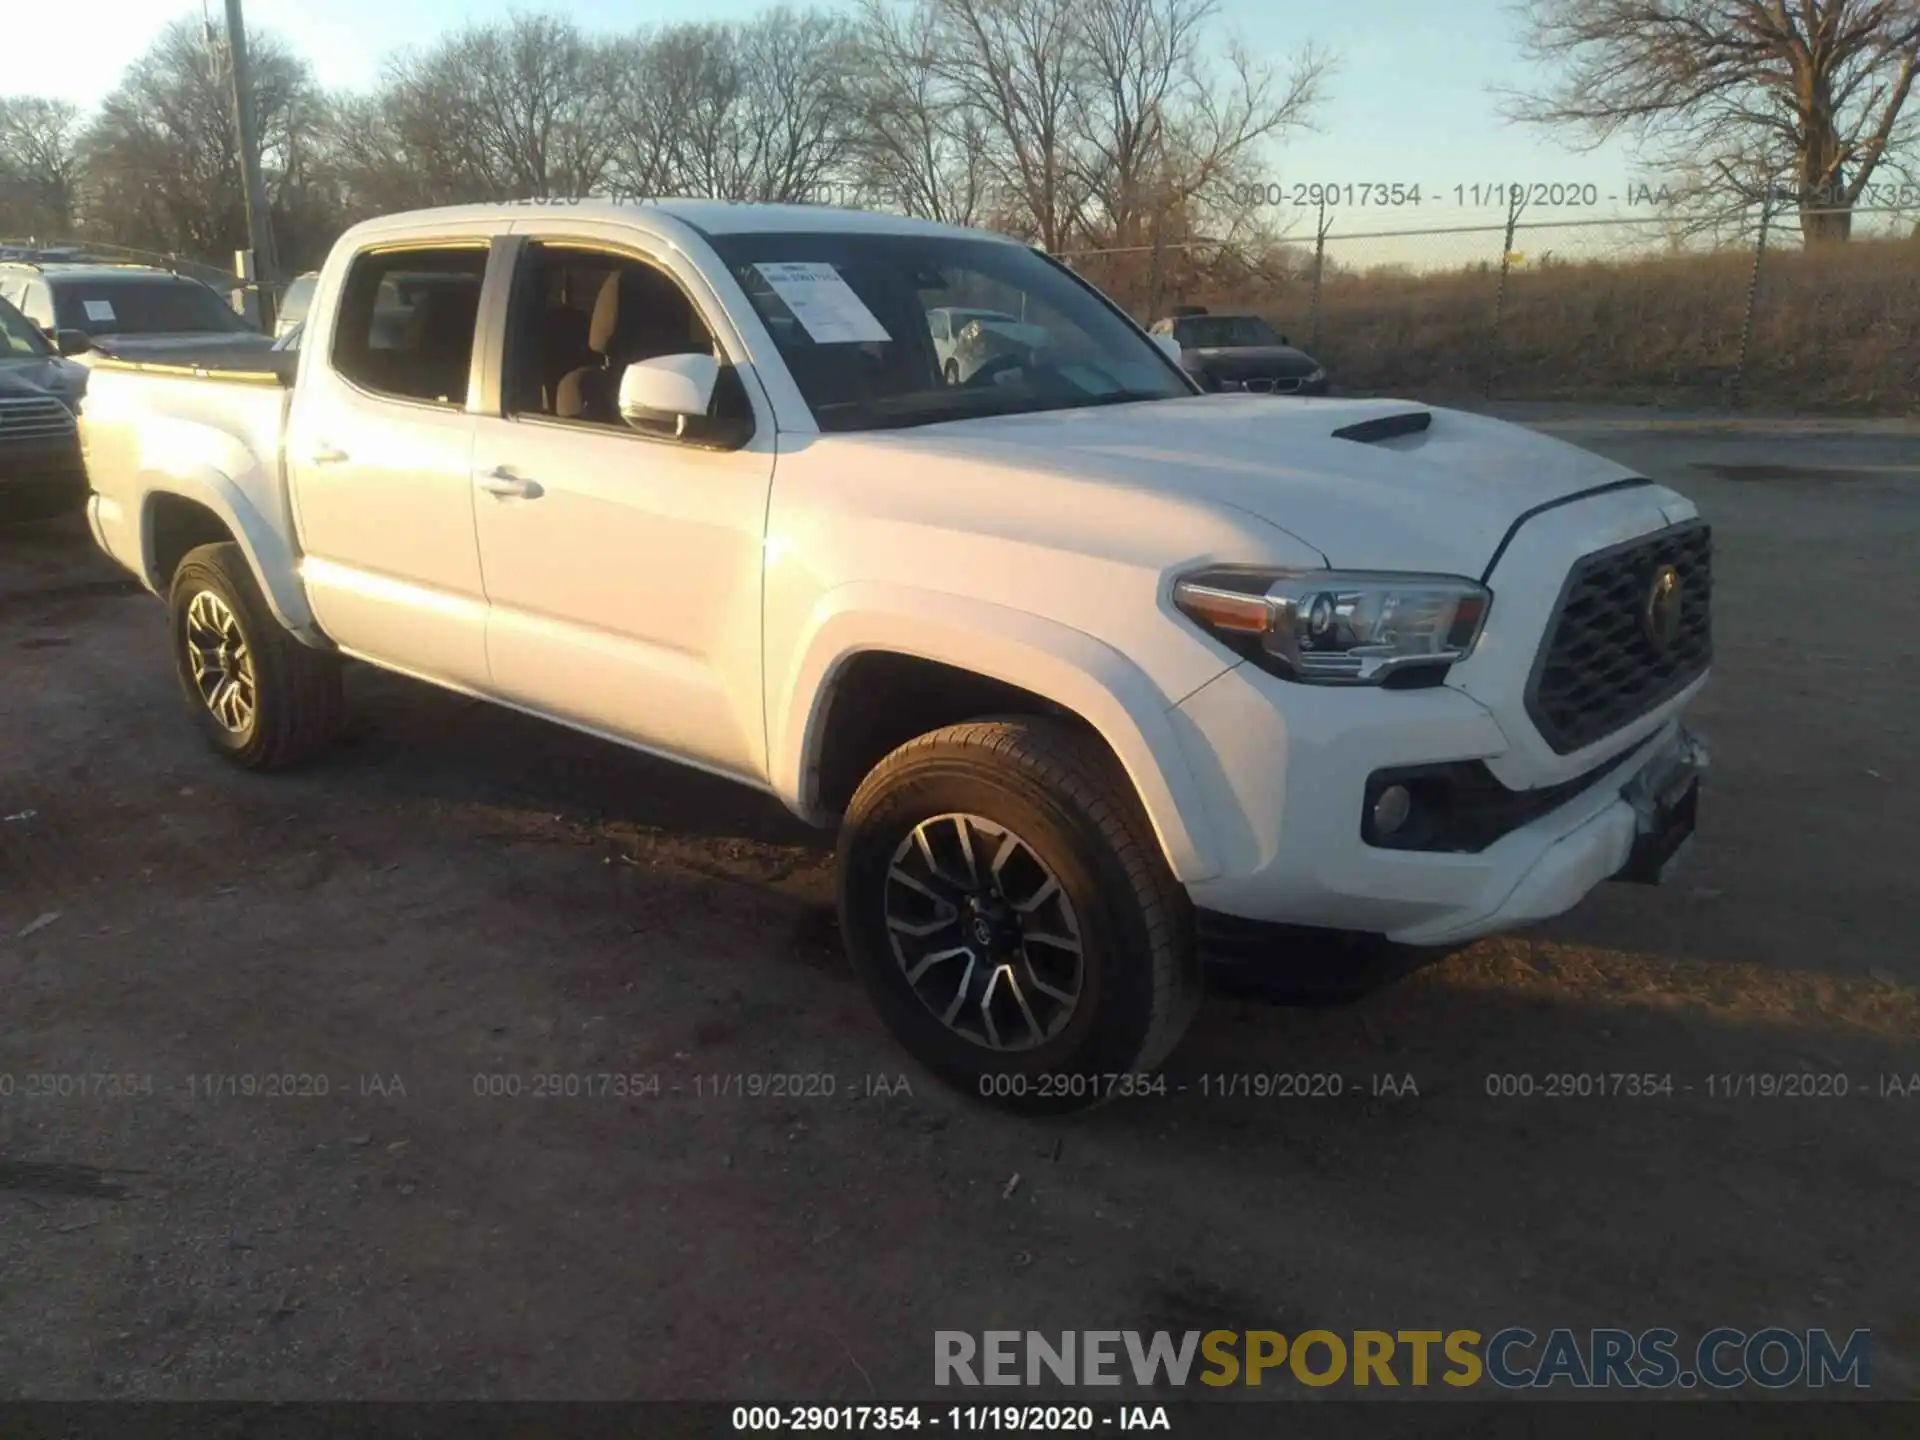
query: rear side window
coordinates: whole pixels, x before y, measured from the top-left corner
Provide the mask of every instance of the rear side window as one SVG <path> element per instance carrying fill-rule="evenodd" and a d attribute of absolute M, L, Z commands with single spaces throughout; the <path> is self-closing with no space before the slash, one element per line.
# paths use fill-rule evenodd
<path fill-rule="evenodd" d="M 23 298 L 17 306 L 27 318 L 45 330 L 52 331 L 55 327 L 53 305 L 49 290 L 44 281 L 30 281 L 25 285 Z"/>
<path fill-rule="evenodd" d="M 307 313 L 317 281 L 317 275 L 303 275 L 291 282 L 282 298 L 278 313 L 279 326 L 284 330 L 302 321 Z"/>
<path fill-rule="evenodd" d="M 0 294 L 0 359 L 42 358 L 52 353 L 51 348 L 38 332 L 16 308 L 6 302 L 4 296 Z"/>
<path fill-rule="evenodd" d="M 466 404 L 480 294 L 489 252 L 484 243 L 470 247 L 380 251 L 361 255 L 353 262 L 343 289 L 332 341 L 331 362 L 336 372 L 363 389 L 399 398 L 458 406 Z"/>

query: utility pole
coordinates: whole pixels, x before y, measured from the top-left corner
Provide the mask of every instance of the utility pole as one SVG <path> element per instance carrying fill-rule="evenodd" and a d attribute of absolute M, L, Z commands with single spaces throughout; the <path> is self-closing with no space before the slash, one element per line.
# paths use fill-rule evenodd
<path fill-rule="evenodd" d="M 260 166 L 260 155 L 251 90 L 242 0 L 225 0 L 226 34 L 250 246 L 253 253 L 253 277 L 257 285 L 261 324 L 269 334 L 273 332 L 275 299 L 272 283 L 278 275 L 263 177 Z"/>

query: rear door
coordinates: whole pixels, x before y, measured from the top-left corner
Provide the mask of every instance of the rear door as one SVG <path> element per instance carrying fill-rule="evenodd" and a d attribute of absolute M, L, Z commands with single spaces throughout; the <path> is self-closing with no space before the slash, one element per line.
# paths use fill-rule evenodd
<path fill-rule="evenodd" d="M 338 290 L 314 309 L 302 334 L 304 360 L 287 429 L 286 456 L 303 555 L 302 576 L 316 615 L 336 644 L 365 658 L 434 680 L 476 690 L 486 687 L 485 602 L 474 530 L 473 417 L 469 407 L 484 350 L 476 333 L 490 250 L 488 233 L 477 230 L 460 238 L 373 243 L 327 282 Z M 436 275 L 435 303 L 418 309 L 401 328 L 383 325 L 382 302 L 392 293 L 394 274 Z"/>
<path fill-rule="evenodd" d="M 544 713 L 729 775 L 763 781 L 767 758 L 761 680 L 761 593 L 764 527 L 775 451 L 771 409 L 729 368 L 720 393 L 756 413 L 756 434 L 742 449 L 717 450 L 628 426 L 612 407 L 623 366 L 639 359 L 705 350 L 729 359 L 729 330 L 684 256 L 642 248 L 629 230 L 540 232 L 523 245 L 515 271 L 497 409 L 476 422 L 476 525 L 489 610 L 487 647 L 495 693 Z"/>

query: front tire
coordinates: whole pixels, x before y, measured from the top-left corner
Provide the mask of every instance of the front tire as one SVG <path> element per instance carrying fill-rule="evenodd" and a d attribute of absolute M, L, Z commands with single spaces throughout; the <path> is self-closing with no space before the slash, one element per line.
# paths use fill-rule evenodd
<path fill-rule="evenodd" d="M 187 553 L 175 572 L 169 594 L 170 631 L 174 658 L 182 689 L 204 737 L 215 751 L 247 769 L 270 770 L 291 766 L 329 747 L 344 726 L 345 705 L 339 660 L 301 643 L 275 620 L 237 543 L 203 545 Z"/>
<path fill-rule="evenodd" d="M 887 756 L 861 784 L 848 810 L 839 844 L 840 918 L 852 962 L 887 1026 L 921 1063 L 960 1089 L 1027 1114 L 1078 1110 L 1137 1086 L 1170 1053 L 1193 1017 L 1200 991 L 1189 901 L 1170 871 L 1129 783 L 1099 741 L 1062 721 L 1011 716 L 952 726 L 915 739 Z"/>

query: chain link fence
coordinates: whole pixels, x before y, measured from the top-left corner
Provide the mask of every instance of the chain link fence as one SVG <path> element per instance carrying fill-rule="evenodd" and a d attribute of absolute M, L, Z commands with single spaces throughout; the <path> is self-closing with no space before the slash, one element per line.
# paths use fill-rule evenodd
<path fill-rule="evenodd" d="M 1784 204 L 1718 212 L 1537 219 L 1522 211 L 1478 224 L 1400 229 L 1363 223 L 1369 212 L 1311 214 L 1258 251 L 1215 243 L 1070 252 L 1062 258 L 1148 321 L 1179 303 L 1258 313 L 1327 366 L 1338 394 L 1420 394 L 1437 401 L 1540 399 L 1715 407 L 1920 412 L 1920 209 L 1852 209 L 1848 242 L 1807 246 L 1801 231 L 1821 215 Z M 1172 285 L 1143 283 L 1148 275 L 1178 277 Z"/>

